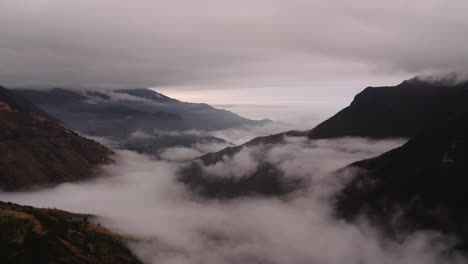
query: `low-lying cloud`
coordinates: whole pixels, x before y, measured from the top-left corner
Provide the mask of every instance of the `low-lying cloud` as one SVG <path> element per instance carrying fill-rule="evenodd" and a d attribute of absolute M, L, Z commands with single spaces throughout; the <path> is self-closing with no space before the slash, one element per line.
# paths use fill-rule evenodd
<path fill-rule="evenodd" d="M 239 178 L 246 177 L 253 174 L 257 169 L 260 164 L 267 163 L 280 170 L 285 177 L 296 178 L 308 182 L 312 182 L 312 186 L 316 182 L 320 183 L 324 180 L 328 181 L 329 174 L 336 170 L 344 167 L 354 161 L 360 160 L 372 157 L 399 146 L 403 144 L 406 139 L 377 140 L 361 138 L 342 138 L 330 140 L 323 139 L 319 140 L 310 140 L 306 136 L 296 137 L 292 137 L 284 136 L 283 143 L 271 144 L 261 144 L 250 146 L 245 146 L 237 153 L 231 156 L 226 155 L 219 161 L 214 164 L 205 165 L 200 161 L 197 163 L 208 177 Z"/>
<path fill-rule="evenodd" d="M 158 160 L 128 151 L 117 151 L 116 164 L 104 166 L 104 176 L 91 182 L 61 184 L 57 187 L 33 192 L 12 193 L 0 192 L 0 199 L 38 206 L 59 208 L 75 212 L 86 212 L 98 215 L 97 221 L 118 232 L 130 235 L 136 239 L 127 244 L 145 263 L 202 263 L 207 264 L 290 263 L 294 264 L 309 263 L 327 263 L 331 264 L 352 263 L 360 264 L 387 263 L 465 263 L 461 257 L 447 255 L 445 249 L 450 246 L 450 239 L 432 232 L 416 233 L 397 243 L 385 237 L 364 221 L 357 224 L 350 224 L 333 218 L 329 197 L 336 192 L 341 184 L 341 177 L 330 173 L 353 161 L 372 157 L 402 144 L 403 140 L 389 140 L 379 141 L 351 138 L 345 139 L 309 141 L 303 138 L 289 138 L 285 144 L 272 147 L 265 152 L 260 148 L 245 151 L 260 151 L 264 155 L 255 154 L 273 162 L 289 176 L 309 178 L 310 188 L 285 199 L 253 197 L 228 200 L 209 200 L 198 197 L 176 180 L 176 173 L 181 163 Z M 248 159 L 238 159 L 237 162 L 225 162 L 226 170 L 242 170 Z"/>
<path fill-rule="evenodd" d="M 242 151 L 236 154 L 231 157 L 224 157 L 223 160 L 212 165 L 204 166 L 202 162 L 199 162 L 205 174 L 209 177 L 221 177 L 238 179 L 243 177 L 247 177 L 253 174 L 257 169 L 259 165 L 259 161 L 258 156 L 263 155 L 260 153 L 254 153 L 261 149 L 257 148 L 244 147 Z"/>

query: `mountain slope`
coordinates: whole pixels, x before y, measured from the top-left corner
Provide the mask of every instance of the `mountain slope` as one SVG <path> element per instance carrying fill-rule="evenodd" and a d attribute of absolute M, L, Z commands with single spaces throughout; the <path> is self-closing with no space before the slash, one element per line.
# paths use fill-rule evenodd
<path fill-rule="evenodd" d="M 430 135 L 434 128 L 445 122 L 458 116 L 468 108 L 468 83 L 454 84 L 443 82 L 429 82 L 414 78 L 394 87 L 368 87 L 356 96 L 350 106 L 340 111 L 334 116 L 323 122 L 310 131 L 309 138 L 327 138 L 353 136 L 378 138 L 395 137 L 405 137 L 409 138 L 421 135 Z"/>
<path fill-rule="evenodd" d="M 150 133 L 154 130 L 187 130 L 191 129 L 212 130 L 217 130 L 246 125 L 254 125 L 262 122 L 247 119 L 225 110 L 216 109 L 206 104 L 198 104 L 181 102 L 148 89 L 134 89 L 99 91 L 86 90 L 82 91 L 75 91 L 56 88 L 48 91 L 28 90 L 15 90 L 15 92 L 25 97 L 77 130 L 84 133 L 97 136 L 116 137 L 128 136 L 132 132 L 139 130 Z M 104 129 L 107 127 L 119 127 L 119 129 Z"/>
<path fill-rule="evenodd" d="M 338 194 L 336 202 L 337 215 L 351 221 L 364 214 L 373 222 L 391 233 L 395 233 L 425 229 L 436 230 L 456 236 L 461 240 L 458 246 L 468 253 L 468 214 L 466 207 L 468 200 L 468 112 L 465 112 L 466 116 L 458 122 L 448 122 L 444 128 L 440 129 L 437 136 L 421 136 L 411 140 L 403 146 L 372 159 L 357 162 L 349 166 L 356 174 L 355 178 Z"/>
<path fill-rule="evenodd" d="M 6 190 L 13 190 L 31 187 L 37 185 L 46 185 L 79 180 L 92 177 L 98 165 L 107 163 L 111 161 L 109 157 L 112 152 L 97 142 L 81 137 L 74 132 L 65 128 L 48 118 L 48 115 L 38 108 L 5 88 L 0 86 L 0 187 Z"/>
<path fill-rule="evenodd" d="M 292 131 L 256 138 L 238 147 L 230 148 L 214 153 L 207 154 L 201 159 L 214 161 L 221 160 L 224 155 L 230 156 L 239 152 L 242 147 L 263 144 L 277 144 L 283 142 L 284 136 L 297 136 L 307 135 L 313 139 L 322 139 L 340 137 L 369 137 L 374 138 L 405 137 L 410 138 L 420 135 L 429 135 L 448 120 L 459 118 L 468 108 L 468 82 L 457 85 L 452 85 L 445 83 L 435 83 L 424 81 L 414 78 L 394 87 L 368 87 L 356 96 L 349 107 L 347 107 L 309 131 Z"/>
<path fill-rule="evenodd" d="M 235 179 L 219 175 L 205 175 L 203 167 L 215 165 L 215 164 L 235 155 L 245 148 L 262 146 L 264 151 L 270 146 L 283 143 L 284 137 L 304 137 L 308 134 L 298 131 L 290 131 L 284 133 L 263 137 L 256 138 L 240 146 L 228 147 L 218 152 L 206 154 L 188 164 L 179 171 L 179 180 L 189 186 L 194 191 L 203 196 L 217 198 L 232 198 L 249 195 L 276 196 L 286 194 L 300 187 L 300 182 L 294 181 L 283 181 L 283 173 L 268 162 L 264 162 L 258 166 L 255 171 L 245 177 Z"/>
<path fill-rule="evenodd" d="M 57 121 L 56 119 L 40 108 L 26 99 L 21 96 L 16 95 L 16 93 L 1 86 L 0 87 L 0 101 L 2 101 L 3 108 L 10 108 L 26 112 L 30 112 L 46 118 L 52 121 Z"/>
<path fill-rule="evenodd" d="M 163 149 L 178 146 L 191 147 L 191 143 L 199 141 L 217 143 L 223 140 L 217 138 L 193 135 L 171 135 L 167 134 L 163 137 L 159 136 L 159 131 L 181 131 L 192 130 L 211 131 L 250 125 L 256 125 L 268 122 L 247 119 L 228 111 L 214 108 L 206 104 L 185 103 L 168 97 L 149 89 L 127 89 L 102 91 L 86 90 L 68 90 L 56 88 L 47 91 L 41 90 L 14 90 L 18 94 L 24 96 L 44 109 L 75 130 L 88 135 L 111 138 L 118 143 L 118 147 L 133 150 L 144 153 L 159 155 Z M 146 134 L 145 138 L 141 137 L 136 141 L 131 138 L 135 132 Z"/>
<path fill-rule="evenodd" d="M 311 139 L 321 139 L 350 136 L 378 138 L 399 137 L 407 137 L 411 138 L 421 135 L 436 135 L 443 132 L 443 128 L 448 121 L 463 117 L 468 110 L 468 83 L 455 84 L 440 82 L 429 82 L 414 78 L 394 87 L 387 87 L 367 88 L 356 96 L 351 105 L 309 131 L 300 132 L 294 131 L 256 138 L 240 146 L 230 147 L 215 153 L 208 153 L 193 162 L 180 172 L 180 179 L 198 192 L 212 196 L 238 196 L 245 193 L 245 188 L 250 189 L 250 193 L 282 195 L 290 189 L 279 188 L 281 175 L 274 173 L 275 169 L 267 164 L 250 175 L 243 178 L 238 184 L 239 188 L 235 188 L 236 184 L 230 184 L 229 188 L 223 187 L 231 180 L 224 177 L 207 177 L 200 168 L 200 164 L 211 165 L 221 162 L 227 157 L 232 157 L 246 147 L 280 144 L 284 142 L 284 136 L 302 136 L 307 135 Z M 275 186 L 274 193 L 272 188 L 266 189 L 258 186 Z M 243 182 L 257 182 L 253 185 L 247 185 Z"/>
<path fill-rule="evenodd" d="M 41 209 L 28 206 L 22 206 L 10 203 L 0 202 L 0 262 L 21 264 L 36 263 L 66 263 L 70 264 L 79 263 L 99 264 L 110 263 L 133 263 L 137 264 L 141 263 L 123 244 L 123 238 L 87 220 L 93 216 L 82 214 L 75 214 L 54 209 Z"/>

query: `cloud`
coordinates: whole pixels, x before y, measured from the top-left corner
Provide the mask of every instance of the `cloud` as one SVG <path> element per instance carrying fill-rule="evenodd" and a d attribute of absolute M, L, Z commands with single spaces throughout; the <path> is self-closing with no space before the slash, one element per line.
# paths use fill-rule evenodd
<path fill-rule="evenodd" d="M 140 97 L 134 96 L 128 94 L 111 91 L 103 91 L 105 94 L 109 96 L 109 100 L 116 101 L 131 101 L 147 103 L 155 103 L 152 100 Z"/>
<path fill-rule="evenodd" d="M 319 123 L 316 119 L 307 119 L 299 118 L 296 120 L 292 120 L 288 122 L 274 122 L 251 126 L 246 126 L 235 128 L 214 131 L 206 132 L 210 135 L 216 137 L 221 138 L 236 145 L 240 145 L 245 143 L 257 137 L 261 136 L 272 135 L 280 133 L 291 130 L 296 130 L 300 131 L 307 130 Z M 289 115 L 288 118 L 292 118 Z"/>
<path fill-rule="evenodd" d="M 146 140 L 155 138 L 155 136 L 153 135 L 140 130 L 136 130 L 130 134 L 128 139 L 131 140 Z"/>
<path fill-rule="evenodd" d="M 199 88 L 230 86 L 239 87 L 266 86 L 281 86 L 300 83 L 307 87 L 323 79 L 363 79 L 375 76 L 410 75 L 428 72 L 467 71 L 468 55 L 466 51 L 468 20 L 464 11 L 468 8 L 468 3 L 463 0 L 450 0 L 378 1 L 372 0 L 344 1 L 272 0 L 230 1 L 208 0 L 202 2 L 193 0 L 121 1 L 91 1 L 33 0 L 27 1 L 1 1 L 0 6 L 0 69 L 0 79 L 3 85 L 36 87 L 40 86 L 107 87 L 133 88 L 138 87 L 182 86 Z"/>
<path fill-rule="evenodd" d="M 257 170 L 259 164 L 259 160 L 255 157 L 262 154 L 256 153 L 259 149 L 253 149 L 248 147 L 244 147 L 242 151 L 238 153 L 231 157 L 223 156 L 223 160 L 212 165 L 205 166 L 201 161 L 199 165 L 202 167 L 204 173 L 209 177 L 222 177 L 238 179 L 239 178 L 246 177 L 252 174 Z"/>
<path fill-rule="evenodd" d="M 312 180 L 311 188 L 288 199 L 264 198 L 243 198 L 226 201 L 201 199 L 188 192 L 184 185 L 176 181 L 175 173 L 181 164 L 154 159 L 128 151 L 117 151 L 116 163 L 102 168 L 106 175 L 91 182 L 61 184 L 56 187 L 33 192 L 13 193 L 0 192 L 1 200 L 48 207 L 55 207 L 76 212 L 88 212 L 101 216 L 96 220 L 118 232 L 138 238 L 127 245 L 146 263 L 202 263 L 206 264 L 239 263 L 289 263 L 293 264 L 306 263 L 412 263 L 463 263 L 464 259 L 456 255 L 448 256 L 445 251 L 452 243 L 451 239 L 432 232 L 415 233 L 399 243 L 388 239 L 364 221 L 357 224 L 349 224 L 333 218 L 328 197 L 337 190 L 329 187 L 339 185 L 340 177 L 328 174 L 346 164 L 359 159 L 371 157 L 404 143 L 400 140 L 375 141 L 363 139 L 345 139 L 312 141 L 296 138 L 287 140 L 286 144 L 270 148 L 263 156 L 295 177 L 305 177 Z M 254 149 L 246 150 L 244 155 L 224 164 L 227 170 L 242 170 L 250 166 L 247 155 L 258 156 Z"/>
<path fill-rule="evenodd" d="M 189 161 L 198 157 L 203 156 L 201 155 L 205 154 L 195 149 L 186 147 L 172 147 L 174 148 L 169 148 L 164 150 L 160 155 L 161 159 L 174 162 L 180 162 Z"/>
<path fill-rule="evenodd" d="M 224 155 L 222 159 L 214 164 L 204 165 L 201 161 L 197 163 L 202 169 L 207 177 L 233 178 L 233 179 L 246 177 L 251 175 L 257 170 L 259 165 L 266 163 L 281 170 L 284 176 L 293 179 L 300 179 L 310 183 L 311 186 L 317 186 L 317 183 L 327 182 L 330 174 L 336 170 L 344 167 L 354 161 L 360 160 L 376 156 L 386 151 L 403 145 L 407 139 L 376 140 L 363 138 L 342 138 L 330 140 L 321 139 L 319 140 L 310 140 L 306 137 L 289 137 L 285 136 L 283 144 L 262 144 L 243 147 L 241 151 L 231 156 Z M 323 185 L 318 184 L 322 189 Z"/>

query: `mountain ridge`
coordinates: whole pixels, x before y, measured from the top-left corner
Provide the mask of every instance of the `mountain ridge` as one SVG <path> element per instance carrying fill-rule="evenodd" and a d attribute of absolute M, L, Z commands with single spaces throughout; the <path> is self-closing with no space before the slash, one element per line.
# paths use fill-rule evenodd
<path fill-rule="evenodd" d="M 157 131 L 177 130 L 178 131 L 193 130 L 212 131 L 238 127 L 265 124 L 267 120 L 253 120 L 242 117 L 234 113 L 205 104 L 181 102 L 149 89 L 88 90 L 68 90 L 56 88 L 49 90 L 30 90 L 18 89 L 14 91 L 18 94 L 24 96 L 50 113 L 73 129 L 81 133 L 92 136 L 112 138 L 118 141 L 121 148 L 126 148 L 130 145 L 132 150 L 157 156 L 164 148 L 181 146 L 190 147 L 191 142 L 211 140 L 207 137 L 199 138 L 195 135 L 185 135 L 186 139 L 182 140 L 178 137 L 172 137 L 168 134 L 164 137 L 156 136 Z M 151 136 L 145 142 L 131 142 L 131 135 L 137 131 L 142 132 Z M 221 139 L 213 138 L 213 143 L 217 143 Z M 162 141 L 171 142 L 171 144 L 161 144 Z M 154 146 L 154 149 L 148 149 L 149 145 Z"/>
<path fill-rule="evenodd" d="M 415 78 L 403 82 L 397 86 L 371 87 L 366 88 L 356 96 L 350 105 L 309 131 L 292 131 L 256 138 L 240 146 L 229 147 L 218 152 L 210 153 L 204 155 L 195 160 L 179 172 L 179 179 L 200 194 L 215 197 L 238 197 L 243 191 L 239 188 L 231 188 L 225 193 L 221 187 L 227 181 L 224 177 L 205 176 L 201 168 L 200 162 L 204 165 L 212 165 L 236 154 L 246 147 L 280 144 L 284 143 L 285 137 L 306 136 L 310 139 L 324 139 L 340 137 L 352 137 L 389 138 L 443 135 L 447 123 L 451 120 L 463 117 L 468 110 L 468 82 L 453 85 L 443 82 L 433 83 Z M 283 189 L 278 187 L 281 182 L 281 173 L 271 173 L 271 177 L 266 177 L 268 171 L 276 171 L 270 165 L 264 164 L 260 169 L 235 182 L 240 186 L 246 188 L 243 182 L 247 181 L 256 182 L 255 178 L 261 178 L 260 182 L 267 186 L 276 186 L 274 192 L 260 187 L 260 183 L 255 184 L 256 188 L 252 188 L 250 193 L 257 195 L 283 195 L 288 193 L 290 189 Z M 293 183 L 296 187 L 301 185 Z"/>
<path fill-rule="evenodd" d="M 459 238 L 457 248 L 468 253 L 468 214 L 465 209 L 468 199 L 468 128 L 468 119 L 465 117 L 448 123 L 441 132 L 434 136 L 418 136 L 397 149 L 392 150 L 374 158 L 355 162 L 342 170 L 352 169 L 355 173 L 355 177 L 335 196 L 335 211 L 337 216 L 351 222 L 355 221 L 363 215 L 370 219 L 371 223 L 380 227 L 389 234 L 394 235 L 421 230 L 435 230 Z M 468 116 L 468 111 L 464 113 Z"/>
<path fill-rule="evenodd" d="M 0 187 L 10 191 L 32 187 L 86 179 L 92 177 L 97 172 L 98 166 L 112 162 L 110 157 L 113 152 L 97 142 L 87 139 L 49 119 L 48 113 L 43 116 L 44 111 L 4 87 L 0 87 Z"/>

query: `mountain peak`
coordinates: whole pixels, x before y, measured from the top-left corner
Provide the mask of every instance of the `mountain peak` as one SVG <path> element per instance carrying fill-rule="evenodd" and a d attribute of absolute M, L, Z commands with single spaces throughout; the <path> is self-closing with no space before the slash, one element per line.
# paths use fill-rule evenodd
<path fill-rule="evenodd" d="M 313 129 L 309 135 L 312 138 L 328 138 L 348 136 L 356 136 L 377 138 L 396 137 L 414 137 L 420 135 L 434 133 L 437 126 L 467 110 L 468 92 L 468 83 L 460 83 L 456 85 L 449 85 L 445 82 L 432 82 L 416 79 L 408 80 L 397 86 L 375 87 L 368 87 L 358 94 L 350 105 L 339 112 Z"/>
<path fill-rule="evenodd" d="M 468 76 L 457 73 L 453 73 L 455 72 L 441 75 L 417 76 L 408 80 L 403 81 L 401 85 L 409 84 L 414 85 L 425 85 L 448 86 L 454 86 L 466 84 L 468 82 L 467 77 Z"/>

